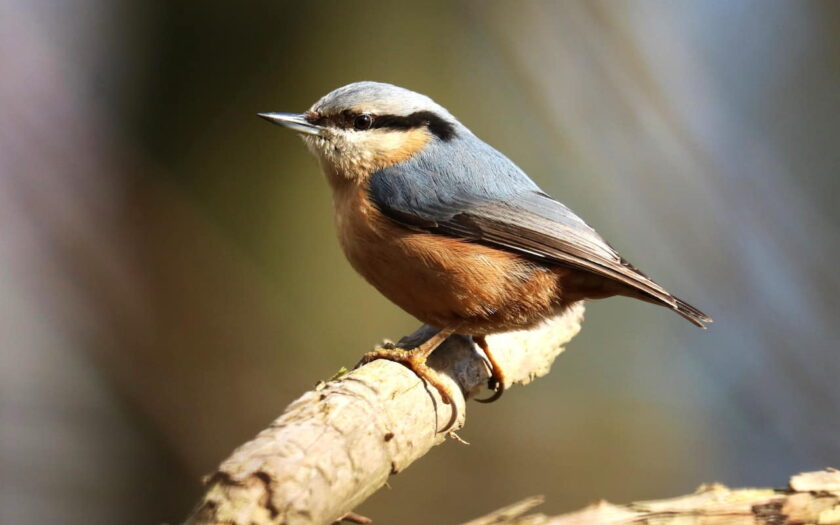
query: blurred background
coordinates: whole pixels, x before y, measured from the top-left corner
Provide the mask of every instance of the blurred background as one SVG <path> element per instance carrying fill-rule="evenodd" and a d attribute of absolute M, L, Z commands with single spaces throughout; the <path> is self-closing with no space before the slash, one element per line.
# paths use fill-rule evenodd
<path fill-rule="evenodd" d="M 791 473 L 840 464 L 840 281 L 837 261 L 840 256 L 840 3 L 751 0 L 500 2 L 197 2 L 0 0 L 0 523 L 127 524 L 179 523 L 201 493 L 199 478 L 280 413 L 289 402 L 385 337 L 398 338 L 419 324 L 388 302 L 351 270 L 334 238 L 329 190 L 299 139 L 256 118 L 257 111 L 302 111 L 331 89 L 359 79 L 391 82 L 429 95 L 526 170 L 544 189 L 582 215 L 630 260 L 717 320 L 705 333 L 663 309 L 621 298 L 589 304 L 585 326 L 547 377 L 488 406 L 470 405 L 465 447 L 450 441 L 400 475 L 358 510 L 384 524 L 459 523 L 531 494 L 547 495 L 546 512 L 569 511 L 602 497 L 616 502 L 679 495 L 712 480 L 734 485 L 783 486 Z"/>

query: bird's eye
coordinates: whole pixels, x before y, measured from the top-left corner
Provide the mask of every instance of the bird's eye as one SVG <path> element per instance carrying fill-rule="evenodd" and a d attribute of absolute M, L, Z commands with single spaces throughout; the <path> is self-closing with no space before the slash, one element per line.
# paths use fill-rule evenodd
<path fill-rule="evenodd" d="M 356 130 L 366 130 L 370 128 L 373 123 L 373 119 L 371 115 L 367 114 L 361 114 L 354 119 L 353 125 Z"/>

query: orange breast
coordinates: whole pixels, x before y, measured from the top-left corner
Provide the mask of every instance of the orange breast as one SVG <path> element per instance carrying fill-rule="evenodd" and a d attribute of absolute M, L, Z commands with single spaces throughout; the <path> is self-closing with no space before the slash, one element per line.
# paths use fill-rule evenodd
<path fill-rule="evenodd" d="M 561 306 L 561 280 L 568 270 L 541 267 L 515 254 L 462 240 L 412 230 L 402 226 L 382 215 L 370 202 L 364 189 L 353 183 L 341 188 L 334 187 L 336 221 L 340 243 L 351 264 L 363 277 L 393 302 L 425 323 L 441 328 L 457 325 L 460 333 L 478 335 L 527 327 L 534 324 Z"/>

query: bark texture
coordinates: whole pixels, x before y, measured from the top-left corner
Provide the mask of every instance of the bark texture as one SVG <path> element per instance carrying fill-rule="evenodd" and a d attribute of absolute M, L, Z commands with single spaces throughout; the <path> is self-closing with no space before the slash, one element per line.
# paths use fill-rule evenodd
<path fill-rule="evenodd" d="M 437 429 L 445 428 L 453 414 L 451 406 L 443 404 L 437 391 L 428 387 L 410 370 L 394 362 L 377 360 L 332 381 L 322 383 L 289 405 L 283 414 L 253 440 L 241 446 L 207 480 L 205 493 L 184 525 L 214 524 L 241 525 L 293 524 L 297 525 L 330 523 L 346 514 L 385 484 L 389 476 L 403 470 L 447 437 Z M 579 303 L 563 315 L 545 322 L 533 330 L 494 335 L 487 338 L 488 345 L 505 372 L 507 385 L 526 384 L 535 378 L 546 374 L 555 358 L 580 329 L 584 308 Z M 452 430 L 463 426 L 465 401 L 480 391 L 488 379 L 488 369 L 482 356 L 468 337 L 452 336 L 432 354 L 429 364 L 466 395 L 456 395 L 457 418 Z M 432 334 L 432 328 L 422 327 L 398 345 L 411 348 Z"/>

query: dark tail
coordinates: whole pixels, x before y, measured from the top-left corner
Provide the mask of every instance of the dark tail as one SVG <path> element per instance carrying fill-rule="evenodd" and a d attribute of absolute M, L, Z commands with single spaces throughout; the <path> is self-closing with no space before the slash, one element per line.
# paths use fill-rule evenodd
<path fill-rule="evenodd" d="M 662 293 L 658 296 L 640 291 L 636 289 L 625 289 L 622 295 L 626 295 L 632 297 L 657 305 L 671 309 L 698 327 L 705 329 L 707 328 L 706 323 L 710 323 L 714 320 L 698 309 L 684 301 L 666 292 Z"/>
<path fill-rule="evenodd" d="M 706 329 L 707 327 L 705 323 L 709 323 L 713 322 L 713 319 L 695 307 L 676 297 L 673 297 L 676 304 L 672 307 L 677 313 L 697 326 Z"/>

